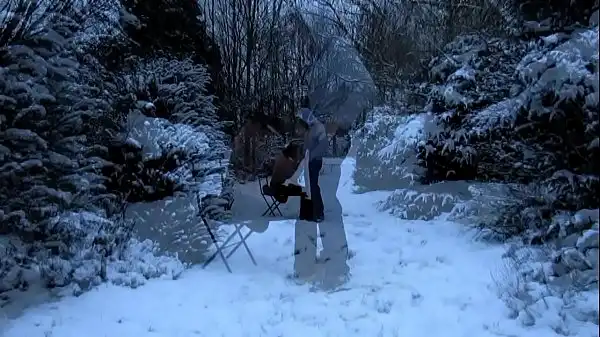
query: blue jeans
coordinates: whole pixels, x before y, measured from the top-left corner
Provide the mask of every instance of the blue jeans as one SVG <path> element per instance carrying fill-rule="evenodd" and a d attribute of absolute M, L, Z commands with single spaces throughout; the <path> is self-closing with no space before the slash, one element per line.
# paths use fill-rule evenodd
<path fill-rule="evenodd" d="M 308 167 L 309 171 L 310 186 L 311 198 L 313 205 L 313 215 L 315 219 L 323 218 L 324 214 L 324 206 L 321 191 L 319 184 L 319 174 L 322 168 L 323 164 L 323 159 L 314 159 L 309 161 Z"/>

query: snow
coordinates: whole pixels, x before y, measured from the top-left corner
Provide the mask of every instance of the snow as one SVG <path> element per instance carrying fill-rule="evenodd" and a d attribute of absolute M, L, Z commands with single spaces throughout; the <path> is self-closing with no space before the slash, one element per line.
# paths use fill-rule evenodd
<path fill-rule="evenodd" d="M 131 136 L 127 138 L 127 142 L 133 146 L 143 149 L 145 158 L 155 158 L 168 151 L 182 151 L 189 157 L 188 161 L 173 171 L 165 175 L 181 183 L 185 183 L 188 187 L 195 186 L 195 190 L 200 191 L 202 198 L 206 195 L 220 195 L 222 191 L 222 179 L 221 172 L 206 174 L 200 181 L 196 181 L 191 171 L 195 169 L 200 169 L 218 171 L 218 168 L 227 168 L 229 163 L 229 153 L 224 153 L 224 158 L 216 160 L 206 160 L 212 155 L 214 150 L 208 137 L 205 133 L 199 131 L 190 125 L 179 123 L 174 124 L 165 119 L 159 118 L 146 117 L 139 113 L 132 113 L 129 117 L 132 131 Z M 146 107 L 151 103 L 140 103 Z"/>
<path fill-rule="evenodd" d="M 78 297 L 66 297 L 59 301 L 29 309 L 19 318 L 8 322 L 2 337 L 38 336 L 71 337 L 213 336 L 401 336 L 418 337 L 445 336 L 449 337 L 494 336 L 547 337 L 558 336 L 556 299 L 549 299 L 543 311 L 530 310 L 542 324 L 525 327 L 519 319 L 512 319 L 498 292 L 497 277 L 505 248 L 473 241 L 469 232 L 459 225 L 440 218 L 430 221 L 406 221 L 377 211 L 375 204 L 385 199 L 389 192 L 353 193 L 352 173 L 355 159 L 347 158 L 342 164 L 342 181 L 337 192 L 343 207 L 350 248 L 356 254 L 350 261 L 352 277 L 344 289 L 333 293 L 311 292 L 309 286 L 299 286 L 285 279 L 292 269 L 293 221 L 272 221 L 266 233 L 252 235 L 248 241 L 258 263 L 255 267 L 241 249 L 231 259 L 232 275 L 218 259 L 205 269 L 194 267 L 181 274 L 177 280 L 148 280 L 144 286 L 134 289 L 105 284 Z M 578 336 L 597 336 L 597 325 L 570 326 L 569 331 Z"/>
<path fill-rule="evenodd" d="M 587 99 L 591 104 L 595 102 L 598 90 L 598 78 L 597 74 L 589 70 L 588 66 L 598 61 L 598 27 L 591 29 L 587 29 L 573 34 L 571 38 L 547 53 L 531 52 L 521 61 L 517 68 L 517 74 L 523 83 L 527 83 L 531 86 L 521 96 L 539 93 L 550 90 L 556 94 L 560 101 L 567 99 L 573 99 L 580 95 L 584 94 L 584 86 L 592 88 L 592 92 Z M 553 111 L 536 105 L 534 111 L 542 112 Z"/>
<path fill-rule="evenodd" d="M 147 117 L 140 114 L 133 114 L 129 117 L 132 128 L 132 136 L 130 139 L 143 147 L 146 156 L 151 157 L 160 155 L 163 149 L 181 150 L 194 155 L 205 155 L 210 149 L 208 137 L 204 134 L 195 130 L 192 126 L 185 124 L 173 124 L 164 119 Z"/>
<path fill-rule="evenodd" d="M 472 127 L 468 132 L 480 135 L 484 135 L 498 125 L 504 125 L 508 123 L 512 124 L 515 118 L 516 112 L 519 107 L 520 100 L 516 98 L 510 98 L 491 105 L 481 110 L 475 114 L 471 120 Z"/>
<path fill-rule="evenodd" d="M 462 65 L 462 67 L 460 68 L 451 75 L 450 75 L 448 79 L 452 81 L 453 80 L 461 80 L 473 81 L 474 83 L 475 79 L 476 71 L 471 67 L 467 65 Z"/>
<path fill-rule="evenodd" d="M 388 158 L 397 154 L 408 147 L 416 146 L 417 142 L 423 139 L 424 135 L 425 125 L 431 120 L 431 116 L 426 113 L 411 115 L 406 117 L 398 126 L 394 132 L 392 142 L 379 150 L 379 158 Z"/>
<path fill-rule="evenodd" d="M 593 222 L 598 222 L 600 219 L 600 210 L 596 209 L 582 209 L 584 210 L 580 210 L 574 214 L 574 223 Z"/>

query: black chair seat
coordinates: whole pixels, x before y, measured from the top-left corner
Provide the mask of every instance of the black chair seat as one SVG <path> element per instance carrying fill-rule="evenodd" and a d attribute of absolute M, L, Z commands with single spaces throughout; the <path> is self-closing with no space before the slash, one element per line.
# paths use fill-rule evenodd
<path fill-rule="evenodd" d="M 264 195 L 269 196 L 274 196 L 275 194 L 272 188 L 267 184 L 266 184 L 262 186 L 262 190 L 264 194 Z"/>

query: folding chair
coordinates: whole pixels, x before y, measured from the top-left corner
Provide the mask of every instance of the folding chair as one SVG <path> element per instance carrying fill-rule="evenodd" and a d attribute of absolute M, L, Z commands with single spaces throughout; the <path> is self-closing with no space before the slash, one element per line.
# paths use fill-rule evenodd
<path fill-rule="evenodd" d="M 263 213 L 261 216 L 264 216 L 268 214 L 272 216 L 276 216 L 276 210 L 279 214 L 279 216 L 284 217 L 279 207 L 281 203 L 275 199 L 274 194 L 269 185 L 269 181 L 267 177 L 260 177 L 259 175 L 258 179 L 261 196 L 267 205 L 267 209 Z"/>
<path fill-rule="evenodd" d="M 206 268 L 218 255 L 220 257 L 229 272 L 232 273 L 228 260 L 238 249 L 241 245 L 244 247 L 252 262 L 255 266 L 257 265 L 256 261 L 247 244 L 246 241 L 254 231 L 249 228 L 247 234 L 242 234 L 242 230 L 245 226 L 244 223 L 231 225 L 234 226 L 234 230 L 221 245 L 219 243 L 207 219 L 201 213 L 200 216 L 205 227 L 208 232 L 212 242 L 215 245 L 216 251 L 203 263 L 202 268 Z M 232 248 L 226 256 L 223 251 L 228 248 Z M 232 242 L 237 235 L 240 240 L 235 242 Z M 199 206 L 202 203 L 198 200 Z"/>

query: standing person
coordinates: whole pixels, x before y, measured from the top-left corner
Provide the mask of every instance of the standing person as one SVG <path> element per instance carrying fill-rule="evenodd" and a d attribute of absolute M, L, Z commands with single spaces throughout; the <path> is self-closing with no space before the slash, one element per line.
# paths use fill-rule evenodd
<path fill-rule="evenodd" d="M 311 110 L 307 108 L 302 108 L 298 113 L 299 122 L 302 124 L 304 131 L 304 154 L 308 154 L 309 157 L 305 159 L 308 165 L 308 169 L 310 192 L 313 210 L 313 221 L 321 223 L 324 219 L 324 207 L 323 200 L 319 183 L 319 176 L 323 163 L 323 157 L 327 154 L 329 143 L 324 125 L 316 118 Z"/>
<path fill-rule="evenodd" d="M 334 172 L 331 184 L 322 189 L 319 183 L 319 174 L 323 164 L 323 157 L 327 154 L 328 146 L 328 141 L 324 125 L 317 119 L 308 107 L 304 106 L 297 114 L 300 123 L 304 128 L 304 170 L 308 171 L 308 181 L 305 181 L 310 199 L 306 197 L 301 198 L 300 215 L 295 227 L 294 275 L 300 282 L 313 280 L 318 276 L 323 277 L 319 280 L 324 288 L 332 288 L 344 282 L 348 276 L 349 268 L 347 264 L 348 254 L 348 246 L 343 222 L 341 205 L 336 195 L 338 185 L 341 172 L 338 167 Z M 317 261 L 317 225 L 323 245 L 321 256 Z M 323 199 L 328 200 L 325 205 Z"/>

